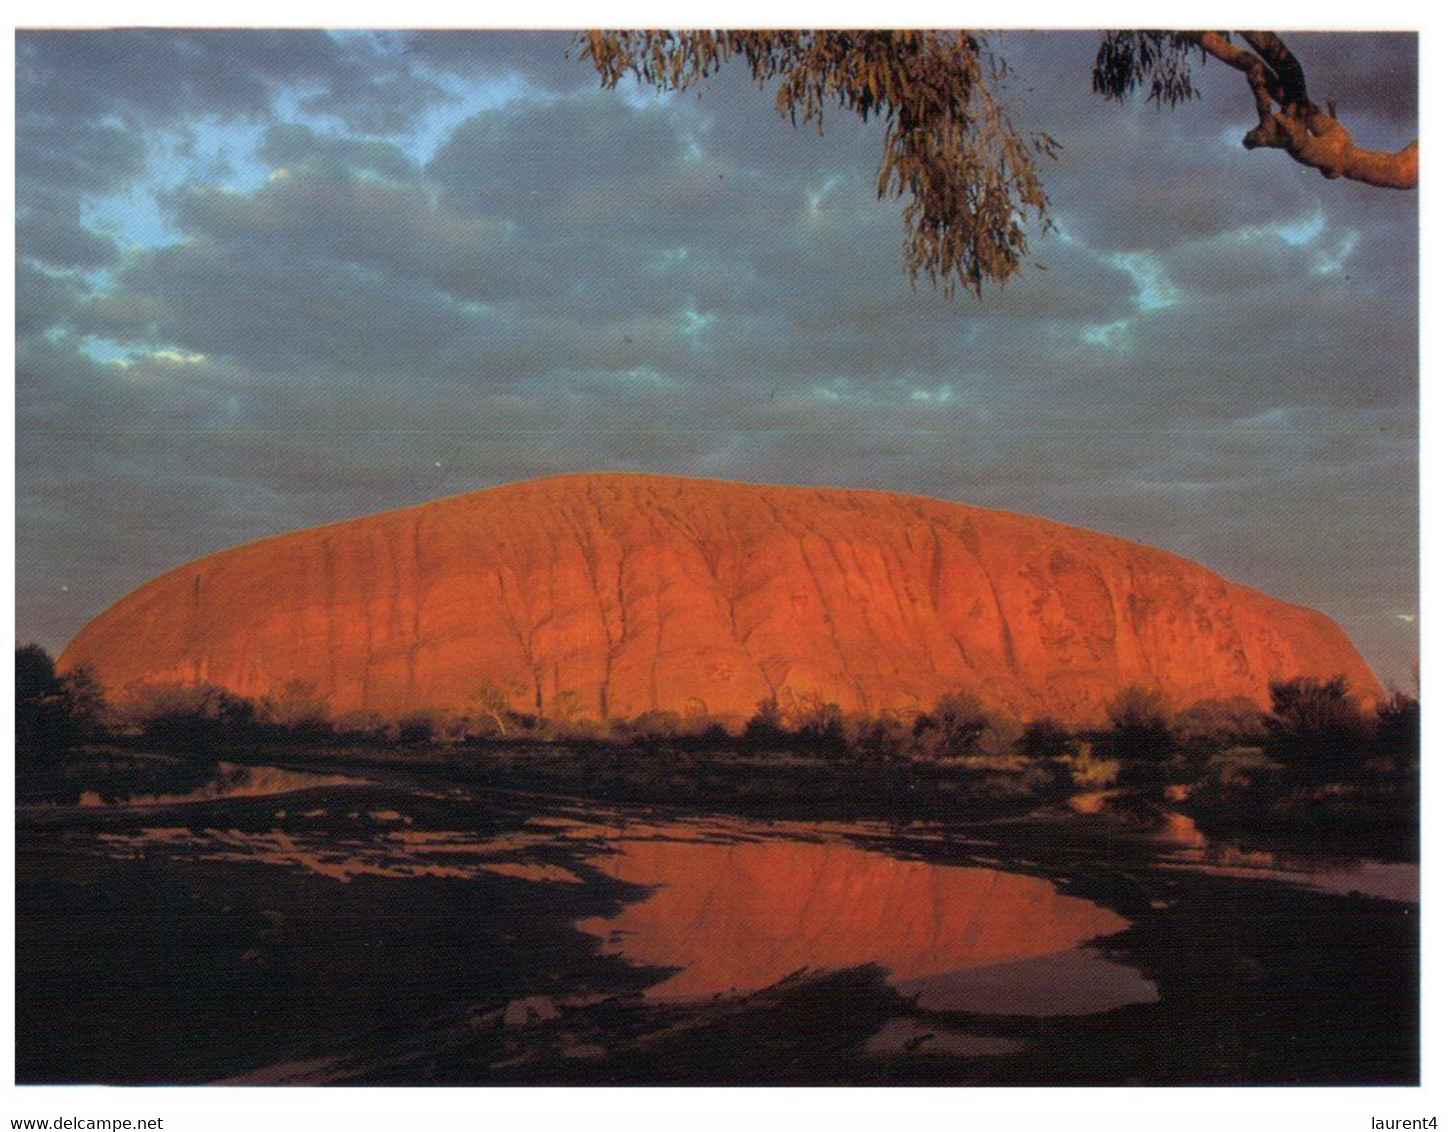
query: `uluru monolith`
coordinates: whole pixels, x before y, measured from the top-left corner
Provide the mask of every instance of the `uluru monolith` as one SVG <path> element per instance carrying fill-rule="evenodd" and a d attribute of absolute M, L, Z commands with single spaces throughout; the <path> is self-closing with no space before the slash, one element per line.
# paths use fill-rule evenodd
<path fill-rule="evenodd" d="M 820 699 L 865 712 L 929 707 L 941 694 L 964 690 L 1021 719 L 1047 714 L 1072 722 L 1100 719 L 1105 701 L 1128 684 L 1161 688 L 1178 704 L 1240 694 L 1265 704 L 1270 680 L 1344 674 L 1358 694 L 1379 694 L 1377 681 L 1341 630 L 1325 616 L 1233 583 L 1182 557 L 1110 536 L 1028 516 L 882 491 L 769 486 L 636 474 L 576 474 L 507 485 L 258 541 L 192 561 L 145 584 L 87 624 L 61 656 L 60 667 L 90 666 L 111 695 L 122 700 L 154 685 L 207 683 L 256 699 L 304 686 L 336 716 L 359 710 L 391 719 L 424 709 L 477 714 L 480 685 L 501 689 L 515 710 L 548 714 L 559 704 L 597 717 L 630 717 L 652 709 L 746 718 L 765 697 Z"/>

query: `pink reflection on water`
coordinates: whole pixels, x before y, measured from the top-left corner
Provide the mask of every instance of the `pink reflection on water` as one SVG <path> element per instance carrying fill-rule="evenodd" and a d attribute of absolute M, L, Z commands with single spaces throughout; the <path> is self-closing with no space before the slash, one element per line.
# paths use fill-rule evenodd
<path fill-rule="evenodd" d="M 844 844 L 773 840 L 730 844 L 627 840 L 616 843 L 616 852 L 589 862 L 619 880 L 656 887 L 650 896 L 623 909 L 616 917 L 583 919 L 578 927 L 605 940 L 605 950 L 641 964 L 683 969 L 647 992 L 656 996 L 683 996 L 762 988 L 800 969 L 835 969 L 878 962 L 901 980 L 1056 952 L 1130 926 L 1121 916 L 1090 901 L 1060 894 L 1047 880 L 989 869 L 948 866 L 899 859 Z"/>

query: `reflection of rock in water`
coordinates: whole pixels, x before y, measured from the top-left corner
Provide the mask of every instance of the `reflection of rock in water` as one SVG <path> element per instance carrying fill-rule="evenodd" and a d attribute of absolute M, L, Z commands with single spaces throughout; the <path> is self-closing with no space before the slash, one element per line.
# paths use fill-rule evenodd
<path fill-rule="evenodd" d="M 988 869 L 944 866 L 894 858 L 844 845 L 775 840 L 725 845 L 655 840 L 619 842 L 617 853 L 592 863 L 625 882 L 659 886 L 653 894 L 610 919 L 583 920 L 579 927 L 606 940 L 606 948 L 638 963 L 683 969 L 651 991 L 656 995 L 692 995 L 763 987 L 801 968 L 834 969 L 878 962 L 897 979 L 908 979 L 1060 951 L 1129 926 L 1118 914 L 1083 899 L 1062 895 L 1046 880 Z"/>

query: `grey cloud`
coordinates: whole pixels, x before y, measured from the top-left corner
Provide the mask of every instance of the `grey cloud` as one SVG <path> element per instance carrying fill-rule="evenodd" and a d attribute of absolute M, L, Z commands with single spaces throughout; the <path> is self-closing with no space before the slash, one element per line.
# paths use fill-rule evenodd
<path fill-rule="evenodd" d="M 163 124 L 199 114 L 260 115 L 269 110 L 278 83 L 310 81 L 338 70 L 343 54 L 338 44 L 321 31 L 287 31 L 107 29 L 90 30 L 21 31 L 17 36 L 19 82 L 16 102 L 28 111 L 97 118 L 116 113 Z"/>
<path fill-rule="evenodd" d="M 416 183 L 319 176 L 304 171 L 274 180 L 248 195 L 194 186 L 165 198 L 167 207 L 180 230 L 223 246 L 267 250 L 280 262 L 319 256 L 388 273 L 396 272 L 423 279 L 438 278 L 458 279 L 460 292 L 478 294 L 485 290 L 478 284 L 468 288 L 466 277 L 504 270 L 497 253 L 507 237 L 506 225 L 475 216 L 467 218 L 434 206 L 426 187 Z"/>
<path fill-rule="evenodd" d="M 633 111 L 615 93 L 590 92 L 551 102 L 512 105 L 479 114 L 461 124 L 438 151 L 427 172 L 469 205 L 487 207 L 511 205 L 524 214 L 533 209 L 535 197 L 546 193 L 545 203 L 570 190 L 567 176 L 583 178 L 581 188 L 588 193 L 609 193 L 631 185 L 640 173 L 663 166 L 675 167 L 686 157 L 686 141 L 671 122 L 667 107 Z"/>
<path fill-rule="evenodd" d="M 407 128 L 427 105 L 449 95 L 403 54 L 381 55 L 353 38 L 309 30 L 196 29 L 107 29 L 97 30 L 22 31 L 17 35 L 19 84 L 16 99 L 23 111 L 83 119 L 113 115 L 151 125 L 171 125 L 201 116 L 261 118 L 268 114 L 282 88 L 321 88 L 309 97 L 314 109 L 367 132 L 390 133 Z"/>
<path fill-rule="evenodd" d="M 428 108 L 440 102 L 452 101 L 454 97 L 445 87 L 418 74 L 376 73 L 369 65 L 343 67 L 333 75 L 327 90 L 302 100 L 302 108 L 310 113 L 335 118 L 352 130 L 368 134 L 397 135 L 409 129 Z"/>
<path fill-rule="evenodd" d="M 380 140 L 324 136 L 299 123 L 279 123 L 269 127 L 258 150 L 258 156 L 273 167 L 298 167 L 314 175 L 338 177 L 357 172 L 372 172 L 384 177 L 406 178 L 415 171 L 413 162 L 393 144 Z"/>
<path fill-rule="evenodd" d="M 54 327 L 65 325 L 74 315 L 89 290 L 84 281 L 73 275 L 42 271 L 31 263 L 21 260 L 16 266 L 16 297 L 15 324 L 17 338 L 40 334 Z"/>
<path fill-rule="evenodd" d="M 265 369 L 284 371 L 297 366 L 320 366 L 324 371 L 372 374 L 406 373 L 417 364 L 419 343 L 427 343 L 435 354 L 468 329 L 469 321 L 441 296 L 393 279 L 315 258 L 288 259 L 199 240 L 161 248 L 134 259 L 119 275 L 129 306 L 150 317 L 143 327 L 111 316 L 115 304 L 104 299 L 90 306 L 80 325 L 90 333 L 129 341 L 146 334 L 159 343 L 250 362 Z"/>
<path fill-rule="evenodd" d="M 443 73 L 492 77 L 518 75 L 536 88 L 556 92 L 599 85 L 596 73 L 590 65 L 579 60 L 573 47 L 574 33 L 562 31 L 413 31 L 402 34 L 396 48 L 428 67 Z"/>
<path fill-rule="evenodd" d="M 94 268 L 107 266 L 119 260 L 119 252 L 114 241 L 81 225 L 77 217 L 43 213 L 32 213 L 20 217 L 16 223 L 16 239 L 17 253 L 59 268 Z"/>
<path fill-rule="evenodd" d="M 1395 149 L 1408 141 L 1418 128 L 1418 36 L 1412 33 L 1382 33 L 1371 35 L 1301 32 L 1284 34 L 1284 39 L 1302 61 L 1311 95 L 1322 104 L 1331 98 L 1337 104 L 1339 116 L 1351 129 L 1360 124 L 1364 113 L 1377 120 L 1369 126 L 1380 126 L 1382 137 L 1359 136 L 1359 142 Z"/>
<path fill-rule="evenodd" d="M 21 113 L 16 120 L 16 179 L 17 203 L 34 207 L 70 202 L 79 197 L 104 195 L 125 185 L 144 170 L 145 146 L 139 137 L 122 127 L 93 120 L 76 121 Z"/>

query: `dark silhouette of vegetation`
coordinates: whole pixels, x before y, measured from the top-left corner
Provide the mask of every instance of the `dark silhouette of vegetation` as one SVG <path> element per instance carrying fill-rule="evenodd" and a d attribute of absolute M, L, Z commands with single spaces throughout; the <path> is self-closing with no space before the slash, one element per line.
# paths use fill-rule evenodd
<path fill-rule="evenodd" d="M 1420 746 L 1419 702 L 1398 692 L 1367 710 L 1353 697 L 1345 679 L 1298 678 L 1271 685 L 1269 712 L 1244 699 L 1199 701 L 1174 712 L 1160 690 L 1126 687 L 1104 706 L 1105 726 L 1071 728 L 1047 716 L 1021 724 L 989 709 L 967 690 L 943 695 L 929 711 L 854 715 L 816 695 L 771 696 L 736 730 L 700 712 L 650 711 L 626 720 L 583 717 L 572 692 L 555 697 L 562 716 L 521 714 L 490 696 L 473 718 L 420 709 L 394 722 L 361 714 L 328 719 L 313 688 L 289 684 L 278 697 L 254 702 L 213 686 L 156 686 L 130 691 L 124 703 L 108 704 L 88 672 L 57 673 L 52 658 L 36 645 L 17 649 L 17 781 L 21 800 L 74 800 L 86 790 L 111 798 L 194 787 L 223 760 L 256 762 L 281 751 L 310 752 L 334 761 L 398 757 L 436 761 L 453 776 L 501 759 L 511 780 L 541 789 L 563 786 L 602 799 L 648 802 L 705 800 L 742 805 L 858 802 L 905 816 L 950 804 L 1029 806 L 1063 802 L 1074 793 L 1111 798 L 1113 812 L 1145 819 L 1181 808 L 1209 829 L 1300 835 L 1324 844 L 1345 838 L 1406 853 L 1415 842 Z"/>
<path fill-rule="evenodd" d="M 1307 676 L 1270 685 L 1272 708 L 1264 721 L 1268 732 L 1267 751 L 1283 765 L 1294 782 L 1312 785 L 1357 778 L 1366 764 L 1373 727 L 1350 695 L 1346 679 L 1340 676 L 1323 682 Z"/>
<path fill-rule="evenodd" d="M 814 702 L 800 712 L 795 731 L 797 741 L 803 749 L 820 755 L 837 757 L 846 753 L 848 748 L 845 732 L 845 722 L 842 710 L 838 704 L 831 702 Z"/>
<path fill-rule="evenodd" d="M 977 697 L 967 694 L 947 694 L 940 698 L 932 711 L 918 716 L 912 729 L 917 749 L 929 757 L 942 758 L 958 758 L 977 753 L 979 744 L 991 723 L 990 717 Z"/>
<path fill-rule="evenodd" d="M 783 746 L 790 738 L 790 731 L 785 725 L 776 695 L 760 700 L 755 714 L 746 723 L 742 736 L 747 746 L 756 749 L 764 749 Z"/>
<path fill-rule="evenodd" d="M 62 675 L 57 673 L 53 658 L 40 645 L 29 644 L 17 647 L 15 657 L 16 687 L 16 731 L 17 759 L 23 765 L 38 766 L 54 761 L 96 733 L 100 726 L 104 703 L 102 689 L 89 670 L 81 669 Z"/>
<path fill-rule="evenodd" d="M 1172 740 L 1177 749 L 1193 757 L 1201 757 L 1217 751 L 1239 746 L 1260 746 L 1267 735 L 1260 708 L 1248 698 L 1239 696 L 1228 700 L 1214 699 L 1198 701 L 1173 715 L 1170 726 Z"/>
<path fill-rule="evenodd" d="M 1176 752 L 1170 724 L 1170 706 L 1166 696 L 1160 690 L 1134 685 L 1121 690 L 1108 704 L 1105 710 L 1111 727 L 1100 739 L 1104 754 L 1121 762 L 1128 779 L 1136 781 L 1153 781 Z"/>
<path fill-rule="evenodd" d="M 1401 789 L 1416 791 L 1420 772 L 1421 714 L 1418 700 L 1402 692 L 1393 692 L 1377 709 L 1377 748 L 1385 771 L 1393 776 Z"/>
<path fill-rule="evenodd" d="M 214 753 L 217 749 L 239 742 L 255 742 L 262 736 L 257 705 L 224 689 L 209 685 L 187 686 L 173 685 L 149 689 L 144 698 L 132 704 L 128 713 L 138 721 L 141 737 L 158 750 L 176 753 Z"/>
<path fill-rule="evenodd" d="M 399 721 L 397 732 L 397 741 L 406 745 L 415 745 L 433 740 L 437 734 L 436 722 L 430 717 L 424 714 L 411 714 Z"/>
<path fill-rule="evenodd" d="M 30 644 L 16 648 L 16 712 L 17 743 L 29 750 L 64 749 L 86 738 L 100 725 L 104 704 L 103 691 L 90 670 L 83 668 L 61 675 L 57 674 L 53 659 L 41 646 Z"/>
<path fill-rule="evenodd" d="M 1075 741 L 1070 731 L 1053 717 L 1043 717 L 1026 724 L 1019 743 L 1022 754 L 1033 759 L 1057 759 L 1070 754 L 1075 746 Z"/>

